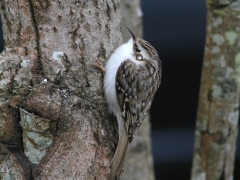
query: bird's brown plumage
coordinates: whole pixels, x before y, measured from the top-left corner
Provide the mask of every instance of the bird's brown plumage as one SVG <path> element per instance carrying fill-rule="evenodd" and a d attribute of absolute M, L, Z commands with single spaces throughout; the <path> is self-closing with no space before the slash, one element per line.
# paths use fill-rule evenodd
<path fill-rule="evenodd" d="M 146 116 L 151 106 L 153 98 L 157 90 L 160 85 L 162 68 L 158 54 L 151 44 L 144 40 L 135 37 L 133 33 L 127 28 L 132 36 L 132 39 L 117 49 L 110 58 L 106 65 L 107 71 L 104 80 L 105 93 L 106 95 L 109 108 L 117 117 L 119 129 L 119 142 L 114 156 L 111 163 L 111 170 L 110 179 L 112 180 L 119 179 L 121 174 L 127 149 L 128 145 L 132 142 L 139 127 Z"/>
<path fill-rule="evenodd" d="M 111 167 L 110 180 L 114 180 L 116 178 L 114 177 L 119 177 L 121 175 L 121 171 L 123 167 L 125 157 L 126 153 L 129 143 L 126 131 L 126 129 L 124 129 L 118 143 L 118 145 L 113 158 L 111 162 Z"/>
<path fill-rule="evenodd" d="M 155 66 L 147 61 L 143 60 L 140 66 L 134 62 L 127 60 L 122 63 L 117 72 L 116 79 L 116 88 L 117 96 L 120 107 L 122 111 L 123 118 L 126 122 L 128 126 L 127 133 L 128 133 L 129 143 L 131 143 L 138 129 L 150 108 L 152 101 L 154 95 L 158 88 L 160 84 L 160 70 L 157 64 Z"/>
<path fill-rule="evenodd" d="M 161 74 L 161 64 L 155 63 L 155 65 L 143 59 L 141 65 L 137 65 L 137 64 L 129 60 L 124 61 L 119 68 L 116 75 L 116 87 L 117 97 L 122 113 L 123 119 L 125 122 L 126 126 L 124 126 L 120 138 L 114 157 L 111 164 L 112 171 L 111 173 L 111 177 L 116 176 L 122 169 L 124 161 L 126 151 L 129 143 L 131 143 L 139 127 L 150 109 L 153 97 L 158 88 L 160 84 Z"/>

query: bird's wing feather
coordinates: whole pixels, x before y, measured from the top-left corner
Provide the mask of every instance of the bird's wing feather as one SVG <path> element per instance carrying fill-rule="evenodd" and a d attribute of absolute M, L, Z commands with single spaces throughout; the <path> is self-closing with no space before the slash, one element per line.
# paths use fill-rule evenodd
<path fill-rule="evenodd" d="M 120 106 L 124 120 L 126 120 L 129 143 L 132 141 L 138 129 L 146 115 L 151 105 L 153 97 L 160 84 L 160 80 L 159 71 L 156 67 L 151 65 L 148 61 L 141 61 L 141 64 L 136 64 L 134 61 L 127 60 L 122 63 L 118 69 L 116 76 L 116 89 L 118 102 Z"/>

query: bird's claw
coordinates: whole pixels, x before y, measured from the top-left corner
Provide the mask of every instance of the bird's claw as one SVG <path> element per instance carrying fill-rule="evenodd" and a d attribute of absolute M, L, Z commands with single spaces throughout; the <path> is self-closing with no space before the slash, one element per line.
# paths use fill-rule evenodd
<path fill-rule="evenodd" d="M 95 61 L 97 62 L 92 64 L 95 66 L 96 67 L 105 75 L 106 71 L 104 67 L 100 61 L 96 59 Z"/>

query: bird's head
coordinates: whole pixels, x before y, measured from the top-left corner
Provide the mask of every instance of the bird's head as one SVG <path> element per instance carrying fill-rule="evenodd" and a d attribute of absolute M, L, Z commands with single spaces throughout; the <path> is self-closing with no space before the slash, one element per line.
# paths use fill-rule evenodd
<path fill-rule="evenodd" d="M 159 58 L 158 54 L 154 47 L 151 44 L 144 40 L 139 38 L 136 38 L 135 36 L 130 29 L 126 27 L 130 34 L 131 34 L 132 38 L 133 46 L 133 50 L 134 54 L 133 54 L 136 60 L 140 61 L 149 60 L 158 60 Z"/>

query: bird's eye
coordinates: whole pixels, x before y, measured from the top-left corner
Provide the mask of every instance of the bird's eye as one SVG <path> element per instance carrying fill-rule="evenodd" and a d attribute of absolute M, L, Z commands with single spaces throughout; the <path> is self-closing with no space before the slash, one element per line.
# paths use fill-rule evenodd
<path fill-rule="evenodd" d="M 138 48 L 136 48 L 136 52 L 140 52 L 142 51 Z"/>

